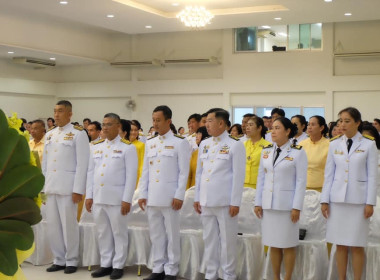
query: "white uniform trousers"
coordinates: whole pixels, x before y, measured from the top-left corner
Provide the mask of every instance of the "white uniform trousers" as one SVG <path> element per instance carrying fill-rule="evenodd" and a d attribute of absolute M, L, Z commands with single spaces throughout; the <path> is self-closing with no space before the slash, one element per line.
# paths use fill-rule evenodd
<path fill-rule="evenodd" d="M 48 227 L 48 237 L 50 245 L 54 258 L 54 264 L 64 266 L 78 266 L 79 250 L 79 229 L 77 221 L 77 204 L 72 203 L 72 195 L 62 195 L 48 194 L 46 204 L 46 215 Z"/>
<path fill-rule="evenodd" d="M 180 254 L 180 230 L 179 211 L 175 211 L 170 207 L 162 207 L 148 206 L 147 210 L 149 225 L 150 237 L 152 244 L 151 248 L 153 261 L 153 273 L 160 273 L 164 271 L 166 275 L 171 275 L 176 276 L 179 270 Z"/>
<path fill-rule="evenodd" d="M 94 221 L 95 221 L 98 234 L 98 241 L 101 258 L 101 267 L 112 267 L 116 269 L 124 269 L 128 252 L 128 226 L 127 228 L 128 215 L 123 216 L 121 213 L 121 205 L 93 204 L 93 209 Z"/>
<path fill-rule="evenodd" d="M 205 279 L 215 280 L 219 278 L 218 274 L 219 269 L 221 266 L 223 274 L 221 278 L 228 280 L 236 279 L 236 255 L 238 226 L 238 215 L 232 218 L 229 213 L 229 206 L 221 207 L 206 207 L 202 206 L 202 211 L 201 218 L 203 226 L 203 236 L 205 247 L 204 255 L 203 259 L 205 260 L 206 268 Z"/>

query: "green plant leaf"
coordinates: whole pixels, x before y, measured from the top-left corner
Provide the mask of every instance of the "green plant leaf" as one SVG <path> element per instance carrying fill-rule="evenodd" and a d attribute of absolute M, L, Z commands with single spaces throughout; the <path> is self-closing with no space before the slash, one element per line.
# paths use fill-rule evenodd
<path fill-rule="evenodd" d="M 8 246 L 5 244 L 0 244 L 0 270 L 4 275 L 11 276 L 15 274 L 17 272 L 18 268 L 18 263 L 16 251 L 14 247 Z"/>
<path fill-rule="evenodd" d="M 1 109 L 0 112 L 0 135 L 8 129 L 8 123 L 5 115 L 3 111 Z"/>
<path fill-rule="evenodd" d="M 42 218 L 40 212 L 39 208 L 33 200 L 28 198 L 23 197 L 14 198 L 5 200 L 4 202 L 0 203 L 0 220 L 6 219 L 10 219 L 22 221 L 26 222 L 32 225 L 36 224 L 41 221 Z"/>
<path fill-rule="evenodd" d="M 0 245 L 11 245 L 15 248 L 22 250 L 27 250 L 31 248 L 33 244 L 34 240 L 34 236 L 33 231 L 31 227 L 28 223 L 22 221 L 12 220 L 0 220 Z"/>
<path fill-rule="evenodd" d="M 15 168 L 3 174 L 3 178 L 0 179 L 0 203 L 7 198 L 16 197 L 27 197 L 32 198 L 36 197 L 41 190 L 43 186 L 44 182 L 44 177 L 41 172 L 37 167 L 29 165 L 24 165 Z"/>

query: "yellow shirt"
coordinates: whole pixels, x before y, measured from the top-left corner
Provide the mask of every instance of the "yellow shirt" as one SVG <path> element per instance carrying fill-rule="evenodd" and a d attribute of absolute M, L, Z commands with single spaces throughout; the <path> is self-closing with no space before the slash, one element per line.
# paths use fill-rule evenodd
<path fill-rule="evenodd" d="M 34 139 L 30 140 L 29 142 L 29 146 L 31 151 L 37 151 L 39 156 L 40 164 L 42 164 L 42 159 L 44 147 L 44 137 L 37 143 L 35 143 Z"/>
<path fill-rule="evenodd" d="M 317 142 L 312 142 L 310 138 L 304 140 L 299 143 L 305 151 L 307 155 L 308 160 L 307 179 L 307 189 L 313 189 L 321 192 L 323 187 L 324 179 L 324 173 L 325 167 L 329 146 L 329 140 L 323 137 Z"/>
<path fill-rule="evenodd" d="M 262 138 L 260 140 L 253 144 L 251 140 L 249 138 L 248 140 L 244 142 L 244 144 L 246 151 L 246 172 L 244 184 L 244 187 L 250 187 L 256 189 L 256 185 L 261 155 L 262 149 L 263 147 L 268 145 L 272 143 Z"/>
<path fill-rule="evenodd" d="M 188 189 L 195 185 L 195 181 L 197 165 L 198 153 L 198 149 L 196 149 L 192 154 L 190 161 L 190 169 L 189 174 L 188 181 L 186 189 Z"/>
<path fill-rule="evenodd" d="M 138 160 L 138 167 L 137 180 L 137 184 L 138 184 L 140 178 L 142 173 L 144 159 L 145 145 L 143 142 L 136 140 L 131 143 L 136 147 L 136 148 Z M 135 186 L 137 187 L 137 185 Z"/>

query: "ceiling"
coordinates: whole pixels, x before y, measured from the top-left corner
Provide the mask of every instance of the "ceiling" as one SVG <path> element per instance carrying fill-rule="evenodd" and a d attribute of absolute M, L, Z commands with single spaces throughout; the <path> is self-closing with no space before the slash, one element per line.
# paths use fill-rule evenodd
<path fill-rule="evenodd" d="M 61 0 L 0 0 L 0 14 L 11 16 L 27 18 L 38 17 L 48 21 L 52 19 L 72 25 L 74 27 L 80 25 L 92 28 L 103 32 L 120 32 L 128 34 L 141 34 L 192 30 L 184 25 L 175 17 L 186 5 L 202 5 L 215 14 L 211 24 L 207 25 L 204 29 L 226 29 L 240 27 L 269 25 L 267 26 L 284 25 L 298 23 L 321 23 L 351 21 L 376 20 L 380 19 L 380 0 L 334 0 L 328 3 L 323 0 L 68 0 L 66 5 L 59 4 Z M 101 61 L 56 53 L 30 48 L 13 46 L 13 49 L 18 56 L 36 57 L 42 59 L 56 58 L 57 65 L 74 65 L 98 63 Z M 0 59 L 10 59 L 11 56 L 7 53 L 9 46 L 0 44 Z M 353 16 L 345 16 L 345 12 L 350 12 Z M 107 15 L 115 15 L 108 19 Z M 282 18 L 276 21 L 275 18 Z M 148 29 L 148 25 L 153 28 Z"/>
<path fill-rule="evenodd" d="M 131 34 L 183 31 L 189 30 L 174 16 L 187 5 L 202 5 L 220 15 L 216 15 L 207 29 L 220 29 L 253 26 L 281 24 L 356 21 L 380 19 L 380 0 L 337 0 L 327 3 L 323 0 L 115 0 L 67 0 L 68 4 L 62 6 L 59 0 L 0 0 L 2 12 L 10 11 L 24 16 L 55 17 L 65 21 L 81 23 L 95 27 Z M 346 11 L 353 14 L 349 17 L 345 16 Z M 107 14 L 112 14 L 115 18 L 107 18 Z M 148 25 L 152 26 L 151 30 L 144 27 Z M 280 17 L 281 21 L 274 20 L 275 17 Z M 172 6 L 175 2 L 179 6 Z"/>

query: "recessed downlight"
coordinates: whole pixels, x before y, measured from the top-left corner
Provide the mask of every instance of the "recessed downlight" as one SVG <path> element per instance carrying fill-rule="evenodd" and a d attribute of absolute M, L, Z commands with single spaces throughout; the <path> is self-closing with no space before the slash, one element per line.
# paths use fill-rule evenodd
<path fill-rule="evenodd" d="M 116 17 L 112 14 L 109 14 L 108 13 L 107 18 L 113 18 Z"/>
<path fill-rule="evenodd" d="M 151 29 L 153 27 L 150 25 L 146 25 L 145 28 L 147 29 Z"/>
<path fill-rule="evenodd" d="M 283 19 L 280 17 L 275 17 L 274 20 L 279 21 Z"/>
<path fill-rule="evenodd" d="M 326 2 L 332 2 L 332 0 L 323 0 Z"/>
<path fill-rule="evenodd" d="M 263 25 L 262 27 L 261 25 L 261 28 L 266 29 L 270 29 L 271 27 L 267 25 Z"/>
<path fill-rule="evenodd" d="M 59 3 L 62 5 L 67 5 L 68 3 L 68 1 L 60 1 Z"/>
<path fill-rule="evenodd" d="M 54 57 L 50 57 L 49 60 L 55 61 L 57 59 Z"/>
<path fill-rule="evenodd" d="M 14 54 L 14 51 L 9 51 L 6 53 L 10 54 Z"/>
<path fill-rule="evenodd" d="M 352 16 L 352 13 L 348 12 L 343 15 L 347 16 Z"/>

